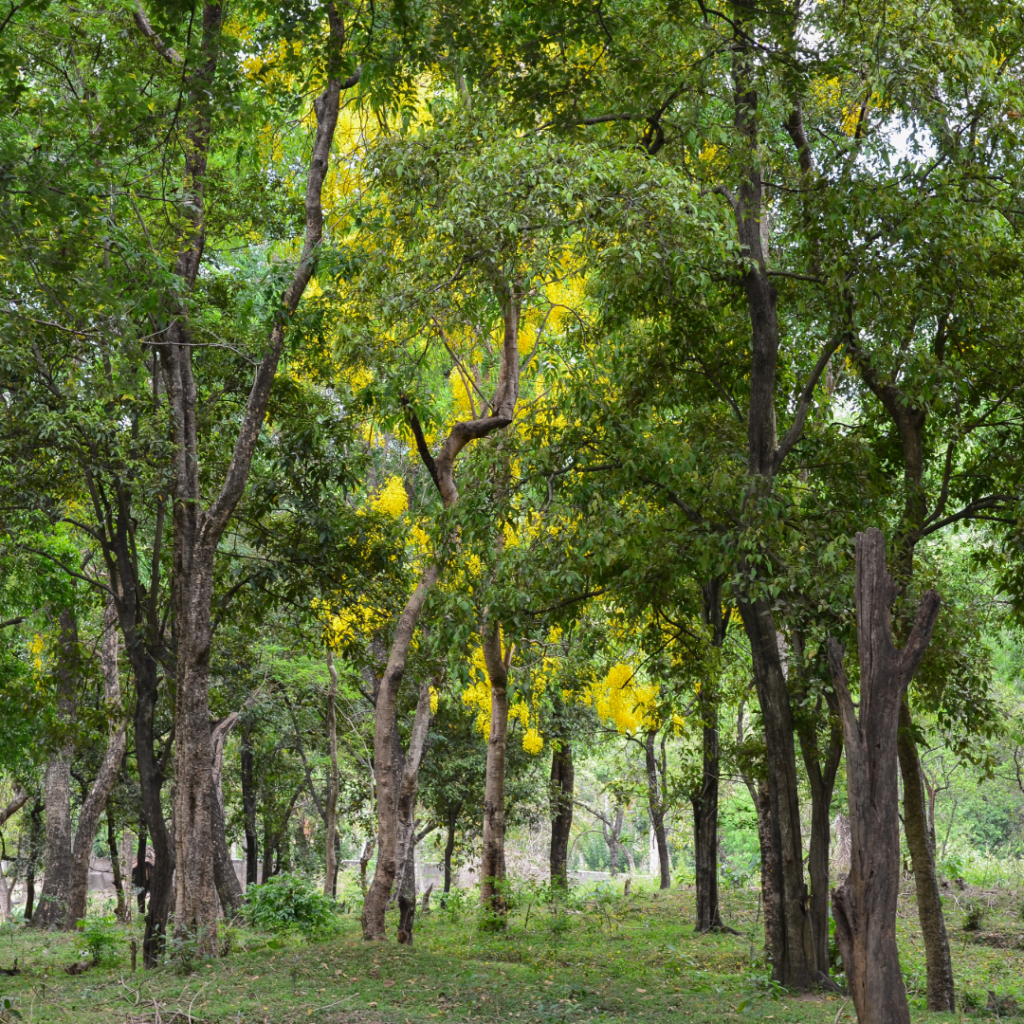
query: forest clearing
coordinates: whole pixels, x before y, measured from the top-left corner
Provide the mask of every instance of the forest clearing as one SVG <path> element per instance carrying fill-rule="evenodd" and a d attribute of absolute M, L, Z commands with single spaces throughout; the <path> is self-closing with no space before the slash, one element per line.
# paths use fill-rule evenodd
<path fill-rule="evenodd" d="M 1024 7 L 1016 0 L 11 0 L 0 11 L 0 1016 L 1 1020 L 248 1021 L 572 1020 L 683 1017 L 907 1024 L 933 1014 L 1004 1020 L 1024 1011 L 1024 411 Z"/>
<path fill-rule="evenodd" d="M 327 1024 L 452 1021 L 515 1021 L 524 1024 L 568 1024 L 588 1021 L 765 1020 L 818 1024 L 856 1020 L 852 1002 L 839 993 L 791 994 L 769 982 L 759 938 L 757 890 L 731 892 L 722 911 L 742 934 L 695 935 L 693 891 L 640 888 L 624 898 L 618 883 L 614 892 L 578 893 L 562 908 L 552 908 L 537 891 L 525 892 L 503 935 L 480 929 L 468 901 L 427 914 L 413 947 L 367 945 L 361 938 L 355 917 L 348 916 L 338 937 L 311 944 L 240 932 L 230 954 L 184 973 L 170 968 L 146 974 L 129 970 L 128 932 L 122 930 L 100 964 L 79 975 L 67 976 L 66 967 L 80 961 L 82 943 L 66 935 L 0 931 L 0 959 L 5 967 L 14 953 L 26 972 L 0 984 L 0 995 L 15 995 L 24 1020 L 45 1022 L 182 1021 L 251 1022 Z M 996 1020 L 1017 1018 L 1017 1002 L 1024 1008 L 1024 931 L 1017 893 L 987 894 L 992 906 L 986 924 L 988 942 L 1004 941 L 1002 948 L 955 936 L 954 967 L 965 997 L 957 1013 L 935 1017 L 924 1010 L 924 958 L 912 906 L 903 907 L 898 923 L 913 1020 Z"/>

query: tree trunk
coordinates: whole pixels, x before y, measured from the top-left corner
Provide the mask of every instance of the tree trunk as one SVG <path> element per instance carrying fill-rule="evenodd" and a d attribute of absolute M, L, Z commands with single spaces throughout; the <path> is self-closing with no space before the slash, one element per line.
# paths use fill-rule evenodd
<path fill-rule="evenodd" d="M 804 881 L 799 789 L 790 701 L 779 649 L 774 617 L 766 600 L 751 603 L 740 602 L 739 607 L 751 648 L 755 682 L 765 730 L 768 770 L 768 794 L 771 804 L 769 841 L 771 846 L 772 884 L 769 892 L 765 892 L 765 919 L 773 921 L 770 936 L 773 979 L 788 987 L 808 990 L 818 979 L 807 887 Z M 773 903 L 769 912 L 767 901 L 769 896 Z"/>
<path fill-rule="evenodd" d="M 769 274 L 760 127 L 764 115 L 757 86 L 758 62 L 745 28 L 741 42 L 733 50 L 734 125 L 748 152 L 736 196 L 729 199 L 735 218 L 737 238 L 746 258 L 743 280 L 751 329 L 747 445 L 749 485 L 744 498 L 745 516 L 756 516 L 770 495 L 775 474 L 801 434 L 815 385 L 828 359 L 820 359 L 802 394 L 791 427 L 779 444 L 775 408 L 779 338 L 777 295 Z M 788 987 L 806 990 L 818 980 L 803 866 L 798 787 L 791 710 L 777 640 L 776 622 L 770 601 L 764 596 L 742 592 L 737 603 L 751 647 L 754 677 L 765 730 L 771 803 L 771 846 L 778 883 L 772 886 L 774 926 L 772 948 L 773 979 Z M 741 562 L 741 574 L 759 575 L 757 566 Z"/>
<path fill-rule="evenodd" d="M 272 824 L 265 805 L 264 812 L 263 866 L 260 880 L 261 884 L 266 884 L 274 873 L 274 852 L 275 844 Z"/>
<path fill-rule="evenodd" d="M 44 860 L 45 868 L 43 887 L 32 923 L 39 928 L 56 928 L 62 926 L 65 916 L 72 869 L 72 845 L 73 837 L 70 806 L 70 766 L 72 747 L 67 746 L 51 757 L 47 766 L 44 779 L 44 801 L 46 809 L 45 829 L 46 837 Z"/>
<path fill-rule="evenodd" d="M 652 827 L 654 832 L 659 864 L 660 889 L 665 890 L 671 888 L 671 870 L 664 819 L 665 813 L 658 776 L 657 762 L 654 744 L 656 731 L 647 731 L 644 744 L 649 813 Z"/>
<path fill-rule="evenodd" d="M 363 939 L 383 941 L 385 937 L 385 913 L 399 865 L 398 815 L 402 781 L 396 773 L 394 750 L 397 739 L 397 698 L 404 674 L 406 657 L 425 602 L 439 575 L 439 566 L 431 565 L 426 569 L 399 619 L 388 660 L 377 695 L 374 722 L 374 764 L 377 784 L 378 854 L 374 877 L 365 896 L 362 917 Z"/>
<path fill-rule="evenodd" d="M 212 758 L 211 787 L 211 823 L 214 858 L 214 878 L 224 918 L 230 921 L 241 908 L 243 895 L 241 884 L 234 870 L 226 837 L 225 809 L 222 782 L 223 751 L 227 736 L 239 720 L 238 712 L 233 712 L 216 724 L 211 733 Z"/>
<path fill-rule="evenodd" d="M 778 906 L 778 900 L 774 890 L 776 884 L 777 872 L 775 865 L 771 817 L 771 800 L 769 792 L 769 785 L 766 779 L 755 780 L 744 774 L 744 780 L 749 792 L 756 812 L 760 859 L 761 890 L 765 937 L 765 949 L 770 958 L 772 950 L 778 947 L 777 923 L 776 910 Z"/>
<path fill-rule="evenodd" d="M 298 263 L 282 293 L 241 419 L 228 468 L 210 506 L 203 508 L 203 498 L 210 485 L 200 480 L 199 389 L 193 373 L 193 346 L 187 313 L 176 293 L 171 320 L 157 347 L 163 371 L 175 447 L 173 521 L 177 690 L 176 694 L 175 821 L 176 872 L 174 929 L 177 937 L 196 941 L 198 954 L 217 954 L 217 892 L 215 883 L 214 800 L 210 779 L 212 758 L 208 694 L 214 564 L 219 542 L 245 490 L 285 340 L 287 325 L 311 280 L 323 233 L 322 188 L 329 166 L 342 86 L 338 71 L 346 31 L 334 3 L 326 4 L 328 29 L 325 90 L 313 102 L 317 126 L 308 168 L 305 198 L 305 235 Z M 223 11 L 221 3 L 207 2 L 203 9 L 199 68 L 188 80 L 188 134 L 181 208 L 189 222 L 174 268 L 186 296 L 199 276 L 204 240 L 204 190 L 209 146 L 214 124 L 212 104 L 221 42 Z"/>
<path fill-rule="evenodd" d="M 327 736 L 331 767 L 326 798 L 325 829 L 325 871 L 324 894 L 332 897 L 336 896 L 336 883 L 337 871 L 336 846 L 337 830 L 336 825 L 339 779 L 336 715 L 336 701 L 338 686 L 338 678 L 332 650 L 327 651 L 327 664 L 331 680 L 327 701 Z"/>
<path fill-rule="evenodd" d="M 696 911 L 696 932 L 703 933 L 722 929 L 718 889 L 719 834 L 718 829 L 720 753 L 719 745 L 718 695 L 714 683 L 702 685 L 699 695 L 702 725 L 702 768 L 701 789 L 691 799 L 694 815 Z M 731 610 L 722 606 L 722 577 L 714 577 L 702 587 L 704 623 L 712 628 L 712 645 L 720 651 L 725 641 Z"/>
<path fill-rule="evenodd" d="M 156 755 L 154 725 L 158 686 L 156 662 L 139 645 L 133 665 L 137 699 L 134 719 L 136 756 L 144 818 L 139 841 L 138 870 L 146 876 L 148 896 L 148 909 L 146 903 L 146 891 L 140 892 L 139 911 L 146 914 L 143 943 L 143 961 L 146 968 L 157 967 L 163 952 L 171 904 L 175 866 L 174 845 L 164 817 L 161 792 L 164 780 L 164 766 L 170 755 L 170 738 L 159 760 Z M 155 861 L 147 868 L 146 849 L 147 841 L 152 844 Z"/>
<path fill-rule="evenodd" d="M 610 874 L 615 877 L 619 872 L 620 858 L 620 839 L 624 816 L 624 807 L 620 806 L 616 808 L 614 819 L 610 823 L 602 817 L 602 832 L 609 850 Z"/>
<path fill-rule="evenodd" d="M 35 882 L 43 834 L 42 814 L 44 805 L 42 800 L 37 798 L 34 802 L 29 821 L 29 850 L 26 871 L 26 893 L 24 915 L 26 921 L 32 922 L 35 899 Z"/>
<path fill-rule="evenodd" d="M 955 1012 L 955 991 L 948 937 L 946 930 L 935 866 L 935 836 L 927 821 L 924 796 L 924 781 L 911 713 L 905 698 L 901 703 L 899 715 L 898 753 L 903 782 L 904 804 L 904 829 L 913 865 L 918 911 L 927 963 L 927 1006 L 929 1010 L 939 1012 Z"/>
<path fill-rule="evenodd" d="M 67 908 L 63 926 L 64 930 L 73 930 L 78 922 L 86 916 L 88 875 L 97 829 L 110 793 L 115 785 L 127 745 L 127 724 L 122 715 L 118 665 L 119 633 L 117 627 L 117 612 L 111 599 L 105 607 L 103 619 L 104 632 L 101 644 L 101 659 L 105 700 L 111 720 L 108 744 L 99 772 L 80 811 L 73 846 L 73 858 L 68 890 Z"/>
<path fill-rule="evenodd" d="M 122 720 L 108 742 L 108 747 L 98 775 L 80 811 L 73 847 L 73 856 L 67 901 L 67 907 L 63 925 L 64 930 L 73 930 L 77 922 L 86 916 L 88 874 L 98 825 L 110 793 L 115 783 L 126 748 L 126 724 Z"/>
<path fill-rule="evenodd" d="M 508 707 L 508 667 L 513 649 L 503 650 L 500 623 L 488 621 L 485 612 L 485 621 L 481 632 L 484 657 L 490 683 L 491 699 L 491 717 L 486 758 L 482 848 L 480 875 L 482 905 L 503 918 L 506 908 L 503 886 L 506 872 L 505 861 L 505 769 L 507 746 Z"/>
<path fill-rule="evenodd" d="M 258 884 L 259 879 L 257 823 L 256 818 L 258 794 L 254 778 L 254 752 L 249 728 L 243 725 L 241 739 L 240 769 L 246 853 L 246 886 Z"/>
<path fill-rule="evenodd" d="M 117 904 L 115 910 L 115 918 L 122 923 L 127 923 L 129 919 L 129 905 L 126 894 L 122 869 L 122 862 L 118 845 L 113 810 L 108 802 L 107 811 L 107 839 L 110 852 L 114 886 L 117 896 Z"/>
<path fill-rule="evenodd" d="M 443 897 L 448 895 L 451 889 L 452 879 L 452 863 L 456 839 L 456 829 L 461 803 L 454 808 L 449 807 L 446 821 L 447 831 L 447 836 L 444 854 L 444 884 L 442 902 L 443 904 Z"/>
<path fill-rule="evenodd" d="M 44 800 L 46 815 L 45 876 L 38 906 L 33 917 L 33 924 L 40 928 L 60 928 L 64 924 L 73 868 L 73 835 L 70 804 L 70 767 L 74 746 L 65 740 L 61 747 L 51 755 L 44 777 Z M 58 659 L 58 717 L 63 728 L 70 729 L 75 713 L 75 692 L 80 658 L 77 620 L 73 610 L 64 609 L 59 613 Z"/>
<path fill-rule="evenodd" d="M 394 773 L 402 780 L 397 803 L 397 847 L 398 869 L 397 887 L 400 912 L 399 943 L 412 945 L 416 900 L 415 875 L 415 808 L 418 789 L 418 773 L 425 753 L 431 715 L 430 679 L 424 679 L 421 684 L 407 751 L 403 756 L 396 721 L 394 732 Z"/>
<path fill-rule="evenodd" d="M 694 816 L 695 877 L 696 889 L 696 932 L 703 933 L 720 930 L 722 926 L 718 890 L 718 815 L 719 793 L 719 744 L 717 699 L 703 687 L 700 696 L 703 724 L 703 760 L 701 789 L 691 800 Z"/>
<path fill-rule="evenodd" d="M 572 746 L 568 738 L 555 739 L 551 743 L 553 748 L 550 784 L 550 809 L 551 831 L 549 866 L 551 885 L 567 889 L 569 884 L 567 857 L 573 816 L 574 770 Z"/>
<path fill-rule="evenodd" d="M 830 974 L 829 939 L 829 897 L 830 877 L 829 868 L 831 803 L 843 748 L 843 734 L 837 699 L 832 691 L 827 691 L 829 735 L 828 745 L 824 752 L 819 749 L 818 728 L 822 710 L 822 696 L 818 697 L 815 707 L 809 709 L 804 642 L 800 630 L 794 630 L 792 636 L 793 664 L 790 670 L 791 688 L 795 688 L 801 711 L 797 719 L 797 728 L 811 795 L 811 829 L 808 859 L 808 871 L 811 885 L 809 910 L 814 944 L 815 966 L 820 980 L 827 982 Z"/>
<path fill-rule="evenodd" d="M 856 592 L 858 649 L 861 672 L 859 718 L 851 697 L 843 665 L 843 649 L 833 637 L 828 640 L 829 662 L 842 714 L 846 755 L 852 847 L 851 870 L 847 880 L 833 892 L 832 902 L 837 938 L 859 1024 L 909 1024 L 910 1017 L 900 965 L 895 930 L 899 876 L 899 827 L 897 756 L 899 710 L 907 688 L 930 639 L 941 601 L 933 590 L 924 594 L 913 629 L 902 652 L 893 646 L 890 611 L 898 590 L 886 567 L 884 535 L 878 530 L 870 529 L 856 536 Z"/>
<path fill-rule="evenodd" d="M 392 731 L 396 726 L 395 711 L 409 648 L 426 599 L 440 575 L 440 566 L 431 564 L 423 573 L 398 622 L 388 660 L 376 699 L 374 729 L 374 768 L 377 783 L 378 857 L 374 878 L 365 896 L 362 918 L 363 935 L 366 940 L 384 940 L 385 911 L 398 868 L 398 835 L 397 816 L 400 784 L 391 767 Z M 435 461 L 429 449 L 419 421 L 411 407 L 407 407 L 407 417 L 422 461 L 436 486 L 446 510 L 459 500 L 454 471 L 456 460 L 466 445 L 510 425 L 518 398 L 519 380 L 519 299 L 514 295 L 495 288 L 502 306 L 503 334 L 498 378 L 488 416 L 456 423 L 447 436 Z"/>
<path fill-rule="evenodd" d="M 149 888 L 148 880 L 144 877 L 147 852 L 147 831 L 144 818 L 140 823 L 135 857 L 130 869 L 130 877 L 133 889 L 136 890 L 138 911 L 141 916 L 146 914 L 146 898 Z"/>

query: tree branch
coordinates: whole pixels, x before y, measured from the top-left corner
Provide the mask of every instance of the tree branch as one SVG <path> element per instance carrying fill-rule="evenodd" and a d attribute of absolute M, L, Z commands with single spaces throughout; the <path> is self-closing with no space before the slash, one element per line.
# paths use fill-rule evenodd
<path fill-rule="evenodd" d="M 816 385 L 835 351 L 847 340 L 848 336 L 844 335 L 827 344 L 822 351 L 811 373 L 799 398 L 796 413 L 792 424 L 773 454 L 772 461 L 772 474 L 776 474 L 785 458 L 800 439 Z"/>

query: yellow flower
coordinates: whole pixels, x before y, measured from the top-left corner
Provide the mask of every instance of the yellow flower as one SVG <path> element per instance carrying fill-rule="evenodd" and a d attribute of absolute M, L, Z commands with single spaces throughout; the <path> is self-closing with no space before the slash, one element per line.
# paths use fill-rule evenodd
<path fill-rule="evenodd" d="M 544 744 L 543 738 L 536 729 L 530 727 L 525 733 L 523 739 L 523 748 L 526 753 L 533 755 L 537 755 L 542 751 Z"/>
<path fill-rule="evenodd" d="M 371 501 L 372 506 L 375 511 L 389 515 L 393 518 L 398 518 L 408 510 L 408 498 L 401 477 L 396 475 L 389 478 L 385 485 Z"/>

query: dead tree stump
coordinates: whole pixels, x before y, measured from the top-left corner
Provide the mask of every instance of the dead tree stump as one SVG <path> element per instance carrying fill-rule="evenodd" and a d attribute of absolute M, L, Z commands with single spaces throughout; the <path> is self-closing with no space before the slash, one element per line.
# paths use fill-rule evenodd
<path fill-rule="evenodd" d="M 856 597 L 860 690 L 859 716 L 853 702 L 843 664 L 843 647 L 833 638 L 829 638 L 828 653 L 831 672 L 841 709 L 847 765 L 851 858 L 850 872 L 845 882 L 831 893 L 837 940 L 859 1024 L 910 1024 L 909 1010 L 900 966 L 895 931 L 899 874 L 899 836 L 897 734 L 901 701 L 929 642 L 941 603 L 938 593 L 929 590 L 923 597 L 910 636 L 901 652 L 893 645 L 890 612 L 898 588 L 887 570 L 884 534 L 872 528 L 856 537 Z"/>

